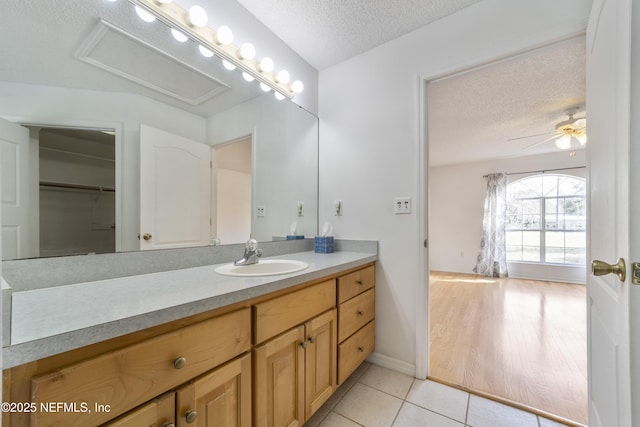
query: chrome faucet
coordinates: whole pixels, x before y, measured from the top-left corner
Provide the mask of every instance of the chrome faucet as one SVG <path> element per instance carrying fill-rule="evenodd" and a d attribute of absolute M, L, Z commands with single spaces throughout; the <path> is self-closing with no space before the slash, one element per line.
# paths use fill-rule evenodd
<path fill-rule="evenodd" d="M 245 249 L 243 257 L 235 261 L 233 265 L 238 266 L 249 265 L 258 263 L 258 258 L 262 256 L 262 251 L 257 248 L 258 244 L 257 240 L 250 238 L 245 244 Z"/>

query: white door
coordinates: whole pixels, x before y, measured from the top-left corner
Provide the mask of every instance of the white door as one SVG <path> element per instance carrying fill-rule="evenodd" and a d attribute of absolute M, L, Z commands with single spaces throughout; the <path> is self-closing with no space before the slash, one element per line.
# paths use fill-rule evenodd
<path fill-rule="evenodd" d="M 629 162 L 628 155 L 629 141 L 631 0 L 594 0 L 587 32 L 587 115 L 589 180 L 590 184 L 589 240 L 590 259 L 615 264 L 619 257 L 629 262 Z M 612 274 L 599 276 L 589 275 L 587 293 L 589 385 L 589 426 L 594 427 L 631 427 L 629 335 L 629 297 L 630 275 L 628 270 L 624 281 Z"/>
<path fill-rule="evenodd" d="M 34 256 L 33 250 L 29 246 L 30 241 L 29 230 L 29 181 L 30 177 L 29 168 L 29 131 L 25 127 L 0 119 L 0 155 L 1 211 L 0 215 L 2 219 L 2 259 L 13 259 Z"/>
<path fill-rule="evenodd" d="M 141 214 L 140 229 L 140 249 L 175 248 L 208 245 L 210 240 L 211 154 L 210 146 L 159 130 L 145 125 L 141 125 L 140 134 L 141 155 L 140 168 L 140 210 Z"/>

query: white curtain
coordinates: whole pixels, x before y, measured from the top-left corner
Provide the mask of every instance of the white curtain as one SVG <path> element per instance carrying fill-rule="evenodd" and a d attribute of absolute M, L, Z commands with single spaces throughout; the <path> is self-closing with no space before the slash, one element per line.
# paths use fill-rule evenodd
<path fill-rule="evenodd" d="M 476 274 L 493 277 L 508 277 L 506 257 L 506 234 L 505 230 L 506 218 L 506 175 L 502 173 L 496 173 L 487 175 L 487 194 L 485 200 L 483 226 L 483 233 L 476 265 L 473 270 Z"/>

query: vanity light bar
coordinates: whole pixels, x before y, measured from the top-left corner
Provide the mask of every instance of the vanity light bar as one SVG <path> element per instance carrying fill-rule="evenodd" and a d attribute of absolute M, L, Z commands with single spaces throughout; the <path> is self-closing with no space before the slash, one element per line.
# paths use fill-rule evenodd
<path fill-rule="evenodd" d="M 229 62 L 242 71 L 247 73 L 279 94 L 290 99 L 296 94 L 288 84 L 278 81 L 276 73 L 263 71 L 259 67 L 259 60 L 243 58 L 237 53 L 241 50 L 235 45 L 218 43 L 216 31 L 207 26 L 193 26 L 189 18 L 189 13 L 173 2 L 169 3 L 161 3 L 154 0 L 127 0 L 131 3 L 144 9 L 152 14 L 160 21 L 172 29 L 179 31 L 197 43 L 213 52 L 220 58 Z"/>

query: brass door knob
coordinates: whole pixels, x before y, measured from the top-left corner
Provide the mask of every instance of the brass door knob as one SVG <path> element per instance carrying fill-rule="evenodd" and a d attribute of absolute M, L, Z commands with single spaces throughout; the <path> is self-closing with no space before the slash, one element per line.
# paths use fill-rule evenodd
<path fill-rule="evenodd" d="M 185 367 L 186 365 L 186 358 L 184 357 L 179 357 L 174 360 L 173 365 L 176 369 L 181 369 Z"/>
<path fill-rule="evenodd" d="M 143 239 L 146 241 L 150 240 L 152 237 L 152 235 L 148 233 L 146 233 L 143 235 Z"/>
<path fill-rule="evenodd" d="M 626 278 L 626 266 L 625 262 L 623 258 L 618 258 L 617 263 L 612 265 L 600 260 L 593 260 L 591 266 L 592 274 L 596 276 L 600 276 L 610 274 L 614 274 L 618 277 L 621 282 L 624 282 Z"/>
<path fill-rule="evenodd" d="M 190 424 L 196 421 L 197 417 L 197 412 L 194 410 L 187 410 L 185 414 L 185 418 L 186 422 Z"/>

